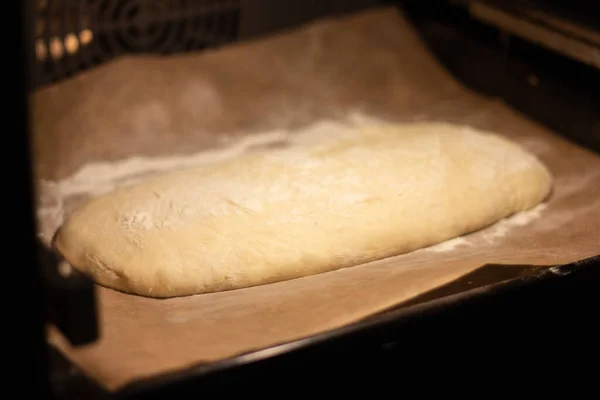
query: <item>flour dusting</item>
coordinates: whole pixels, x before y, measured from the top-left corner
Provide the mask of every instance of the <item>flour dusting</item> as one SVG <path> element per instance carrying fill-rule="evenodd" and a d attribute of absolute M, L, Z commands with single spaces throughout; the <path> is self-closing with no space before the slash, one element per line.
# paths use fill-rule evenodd
<path fill-rule="evenodd" d="M 472 243 L 467 239 L 463 237 L 456 237 L 458 238 L 451 239 L 429 247 L 424 250 L 435 252 L 439 253 L 452 251 L 460 247 L 465 246 L 470 246 Z"/>
<path fill-rule="evenodd" d="M 488 227 L 467 237 L 459 237 L 439 243 L 435 245 L 428 247 L 422 250 L 438 253 L 450 252 L 459 248 L 463 248 L 469 246 L 480 246 L 483 244 L 495 244 L 496 240 L 506 236 L 513 229 L 527 225 L 535 220 L 539 219 L 543 212 L 547 207 L 547 203 L 542 203 L 529 210 L 518 213 L 499 221 Z"/>
<path fill-rule="evenodd" d="M 494 243 L 495 239 L 504 237 L 513 229 L 527 225 L 540 217 L 542 213 L 547 207 L 547 203 L 543 203 L 529 210 L 517 213 L 510 217 L 502 220 L 493 225 L 483 233 L 483 240 L 490 244 Z"/>
<path fill-rule="evenodd" d="M 375 118 L 356 113 L 350 115 L 344 120 L 324 120 L 296 131 L 278 130 L 258 134 L 242 136 L 236 135 L 219 148 L 201 151 L 197 154 L 159 157 L 134 157 L 114 162 L 97 162 L 86 164 L 70 177 L 57 181 L 41 181 L 38 214 L 40 224 L 39 238 L 48 245 L 55 232 L 63 222 L 66 215 L 89 199 L 106 193 L 118 188 L 139 183 L 153 175 L 192 167 L 217 163 L 265 148 L 289 148 L 289 151 L 275 152 L 269 157 L 279 157 L 292 166 L 311 169 L 310 160 L 302 147 L 315 145 L 324 139 L 342 138 L 349 133 L 349 127 L 383 122 Z M 339 204 L 331 207 L 332 212 L 347 203 L 378 200 L 366 198 L 359 190 L 365 183 L 352 174 L 330 182 L 327 175 L 314 185 L 300 180 L 291 183 L 282 182 L 280 186 L 309 185 L 311 193 L 342 185 L 344 196 L 335 197 Z M 227 197 L 236 210 L 262 211 L 262 205 L 250 200 L 270 195 L 282 196 L 287 193 L 273 193 L 274 187 L 264 188 L 260 185 L 251 184 L 247 187 L 239 182 L 232 182 L 233 189 L 225 192 L 236 194 Z M 482 237 L 484 242 L 489 244 L 504 236 L 513 228 L 522 226 L 539 217 L 546 205 L 541 205 L 531 210 L 514 215 L 483 230 L 476 237 Z M 122 225 L 128 229 L 152 229 L 156 224 L 168 226 L 175 221 L 154 221 L 150 211 L 136 210 L 123 216 Z M 428 170 L 429 187 L 436 187 L 445 177 L 444 158 L 433 142 L 427 142 L 426 151 L 436 154 Z M 470 128 L 463 128 L 463 134 L 473 136 L 473 140 L 464 141 L 469 151 L 484 156 L 488 153 L 490 157 L 498 153 L 498 146 L 491 146 Z M 423 250 L 437 252 L 448 252 L 466 246 L 473 246 L 473 236 L 452 239 Z M 399 193 L 414 192 L 418 186 L 412 179 L 422 181 L 424 176 L 405 176 L 392 189 Z M 525 157 L 523 163 L 515 162 L 508 152 L 501 154 L 504 165 L 512 170 L 526 168 L 535 158 Z M 384 162 L 386 157 L 397 157 L 402 149 L 395 149 L 396 153 L 380 155 L 370 162 L 374 164 Z M 498 171 L 487 171 L 479 182 L 490 182 Z M 186 210 L 191 207 L 183 207 L 175 216 L 179 218 L 187 216 Z M 213 182 L 226 190 L 228 182 Z M 423 202 L 433 197 L 429 194 L 422 193 Z M 296 218 L 292 213 L 278 218 Z M 478 174 L 486 170 L 479 163 Z M 212 186 L 207 184 L 206 191 L 211 192 Z M 393 182 L 394 178 L 390 176 L 385 182 Z M 222 213 L 228 210 L 211 210 Z M 192 204 L 198 199 L 188 199 Z M 413 157 L 411 153 L 402 157 Z"/>

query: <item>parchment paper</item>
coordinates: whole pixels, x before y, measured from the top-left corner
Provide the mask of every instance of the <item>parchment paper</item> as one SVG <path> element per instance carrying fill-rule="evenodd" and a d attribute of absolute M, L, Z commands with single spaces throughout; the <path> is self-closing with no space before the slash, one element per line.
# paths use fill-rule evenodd
<path fill-rule="evenodd" d="M 177 154 L 183 156 L 224 145 L 222 138 L 249 137 L 266 131 L 299 129 L 324 119 L 343 120 L 353 113 L 390 121 L 443 120 L 493 130 L 516 140 L 535 153 L 548 165 L 557 180 L 550 202 L 475 233 L 405 255 L 316 276 L 234 291 L 166 300 L 147 299 L 99 288 L 101 340 L 83 348 L 71 348 L 52 328 L 48 338 L 88 374 L 111 391 L 137 379 L 181 369 L 200 362 L 210 362 L 343 326 L 463 276 L 486 263 L 549 265 L 568 262 L 598 254 L 600 239 L 600 157 L 572 144 L 508 108 L 499 101 L 477 95 L 461 87 L 435 61 L 397 10 L 385 8 L 332 20 L 325 20 L 273 37 L 204 53 L 167 58 L 145 57 L 120 59 L 62 84 L 39 91 L 33 99 L 40 210 L 57 200 L 47 191 L 75 173 L 85 162 L 122 160 L 132 155 L 155 157 Z M 40 212 L 41 235 L 53 223 L 49 213 Z"/>

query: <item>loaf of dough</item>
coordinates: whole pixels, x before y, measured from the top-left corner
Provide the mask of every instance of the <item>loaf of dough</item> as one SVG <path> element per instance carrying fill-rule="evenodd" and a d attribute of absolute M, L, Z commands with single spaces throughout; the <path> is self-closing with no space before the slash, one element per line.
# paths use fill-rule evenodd
<path fill-rule="evenodd" d="M 528 209 L 543 201 L 551 191 L 552 175 L 537 158 L 514 143 L 496 134 L 444 123 L 427 122 L 410 124 L 378 124 L 350 127 L 342 133 L 298 140 L 292 146 L 248 153 L 229 160 L 155 176 L 135 186 L 124 187 L 90 201 L 71 215 L 55 235 L 54 246 L 70 264 L 104 286 L 129 293 L 164 298 L 241 288 L 322 273 L 400 254 L 438 243 L 480 229 L 514 213 Z"/>

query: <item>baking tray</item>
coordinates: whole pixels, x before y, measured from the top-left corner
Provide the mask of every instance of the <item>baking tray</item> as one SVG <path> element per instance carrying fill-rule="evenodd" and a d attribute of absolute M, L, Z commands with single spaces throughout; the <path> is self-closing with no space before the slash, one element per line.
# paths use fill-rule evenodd
<path fill-rule="evenodd" d="M 489 265 L 459 280 L 390 310 L 347 327 L 314 337 L 240 356 L 222 362 L 194 367 L 183 371 L 135 383 L 112 395 L 124 398 L 183 398 L 183 394 L 199 390 L 204 394 L 213 392 L 264 390 L 265 383 L 275 380 L 281 384 L 297 382 L 299 373 L 307 383 L 322 384 L 325 376 L 329 384 L 337 383 L 334 375 L 344 376 L 345 382 L 358 375 L 368 385 L 370 376 L 384 376 L 388 364 L 401 357 L 404 364 L 417 363 L 426 354 L 436 353 L 438 357 L 450 351 L 450 342 L 464 354 L 472 336 L 464 333 L 474 329 L 486 332 L 490 340 L 502 337 L 504 346 L 530 349 L 520 336 L 516 337 L 507 334 L 517 325 L 522 332 L 536 335 L 551 331 L 564 333 L 564 323 L 584 341 L 581 332 L 593 333 L 591 327 L 582 325 L 597 300 L 600 287 L 600 255 L 578 262 L 561 266 L 520 266 L 507 275 L 504 269 Z M 519 58 L 513 53 L 509 58 L 506 47 L 495 48 L 480 40 L 487 35 L 472 36 L 439 18 L 415 14 L 414 20 L 422 35 L 443 64 L 468 85 L 484 92 L 502 96 L 511 104 L 562 134 L 593 150 L 598 151 L 598 122 L 592 111 L 598 107 L 589 84 L 584 87 L 572 76 L 582 77 L 580 66 L 563 59 L 557 59 L 560 66 L 570 65 L 570 69 L 554 70 L 546 63 L 542 66 L 527 59 L 528 53 Z M 107 395 L 52 350 L 52 361 L 61 367 L 54 370 L 53 381 L 56 394 L 71 398 L 101 398 Z M 534 89 L 526 82 L 533 71 L 544 76 L 544 90 Z M 449 40 L 468 53 L 468 57 L 456 57 L 445 51 Z M 554 344 L 553 354 L 561 353 L 561 347 Z M 442 31 L 444 38 L 441 44 L 438 40 Z M 521 53 L 528 45 L 522 42 Z M 572 77 L 566 81 L 561 73 Z M 558 108 L 565 111 L 560 113 L 552 112 Z M 546 60 L 552 58 L 552 54 L 545 54 Z M 425 342 L 429 343 L 427 348 L 420 347 Z M 564 96 L 555 96 L 557 90 Z M 544 340 L 537 342 L 543 348 Z M 431 343 L 433 335 L 437 343 Z"/>

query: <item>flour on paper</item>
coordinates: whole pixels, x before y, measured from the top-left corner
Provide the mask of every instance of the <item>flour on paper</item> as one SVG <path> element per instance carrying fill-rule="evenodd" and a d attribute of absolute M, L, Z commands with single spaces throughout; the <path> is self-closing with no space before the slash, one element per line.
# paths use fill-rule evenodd
<path fill-rule="evenodd" d="M 547 207 L 546 202 L 538 205 L 530 210 L 518 213 L 508 218 L 499 221 L 483 233 L 483 239 L 489 243 L 493 243 L 495 239 L 505 237 L 513 229 L 527 225 L 540 217 L 542 213 Z"/>
<path fill-rule="evenodd" d="M 425 251 L 430 251 L 438 253 L 449 252 L 465 246 L 470 246 L 472 243 L 467 238 L 463 237 L 458 237 L 453 239 L 447 240 L 438 244 L 422 249 Z"/>
<path fill-rule="evenodd" d="M 542 203 L 529 210 L 520 212 L 497 222 L 492 225 L 481 230 L 470 236 L 463 236 L 448 240 L 432 246 L 428 247 L 422 250 L 440 253 L 451 252 L 465 247 L 482 245 L 481 241 L 488 244 L 495 244 L 497 240 L 502 238 L 509 234 L 512 229 L 525 226 L 540 218 L 543 212 L 547 207 L 547 203 Z"/>

